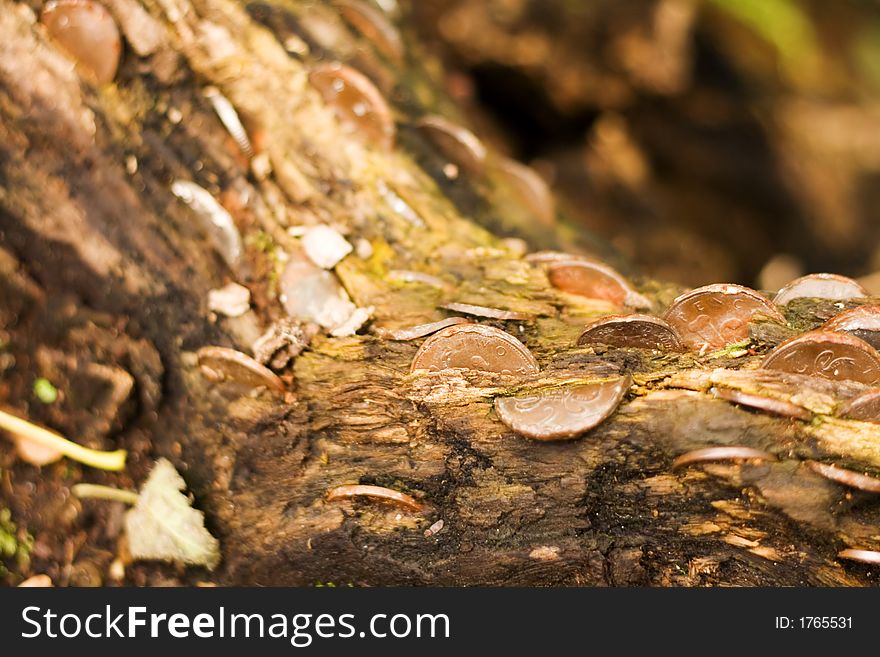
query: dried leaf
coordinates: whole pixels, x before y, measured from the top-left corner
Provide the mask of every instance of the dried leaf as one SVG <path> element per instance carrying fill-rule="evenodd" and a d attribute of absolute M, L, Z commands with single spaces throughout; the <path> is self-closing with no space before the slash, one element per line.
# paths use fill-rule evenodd
<path fill-rule="evenodd" d="M 204 527 L 204 513 L 191 507 L 190 501 L 182 492 L 186 483 L 167 459 L 159 459 L 142 488 L 136 506 L 126 514 L 125 523 L 132 558 L 180 562 L 189 565 L 203 565 L 213 570 L 220 560 L 219 543 Z"/>

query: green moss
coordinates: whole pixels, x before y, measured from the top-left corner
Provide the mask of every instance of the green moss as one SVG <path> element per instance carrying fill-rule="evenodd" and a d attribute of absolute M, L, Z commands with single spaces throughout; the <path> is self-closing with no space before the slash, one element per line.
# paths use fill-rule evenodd
<path fill-rule="evenodd" d="M 0 508 L 0 577 L 5 577 L 9 572 L 9 565 L 11 561 L 19 571 L 26 571 L 30 562 L 30 555 L 33 544 L 33 537 L 27 533 L 20 539 L 18 527 L 13 520 L 9 508 Z"/>
<path fill-rule="evenodd" d="M 35 380 L 33 387 L 33 393 L 43 404 L 51 404 L 58 400 L 58 389 L 47 379 L 42 377 Z"/>

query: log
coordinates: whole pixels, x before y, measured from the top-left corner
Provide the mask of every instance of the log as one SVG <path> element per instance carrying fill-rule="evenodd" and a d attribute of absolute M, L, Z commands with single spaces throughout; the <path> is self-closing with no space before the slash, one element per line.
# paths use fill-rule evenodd
<path fill-rule="evenodd" d="M 174 461 L 222 544 L 223 560 L 216 573 L 140 564 L 128 568 L 126 584 L 213 582 L 240 585 L 867 585 L 876 582 L 876 569 L 836 558 L 844 547 L 879 549 L 880 508 L 869 495 L 846 490 L 803 465 L 809 458 L 880 473 L 880 445 L 874 425 L 835 417 L 836 407 L 864 386 L 757 372 L 760 356 L 787 334 L 756 323 L 750 352 L 701 355 L 575 346 L 583 323 L 615 310 L 610 304 L 569 296 L 550 285 L 543 268 L 523 260 L 523 250 L 554 248 L 615 260 L 610 251 L 565 223 L 542 225 L 491 163 L 483 174 L 446 175 L 446 162 L 414 126 L 420 115 L 456 112 L 435 81 L 435 66 L 403 23 L 404 60 L 393 62 L 348 24 L 333 5 L 276 1 L 245 5 L 227 0 L 110 1 L 127 43 L 115 83 L 98 87 L 88 81 L 48 36 L 30 5 L 0 0 L 0 328 L 5 342 L 0 403 L 96 448 L 127 448 L 131 456 L 123 474 L 96 473 L 64 463 L 38 470 L 17 461 L 4 442 L 1 502 L 37 541 L 28 572 L 48 572 L 58 584 L 111 580 L 110 563 L 124 553 L 118 508 L 69 499 L 68 488 L 79 480 L 134 489 L 159 455 Z M 281 374 L 285 395 L 206 379 L 195 353 L 208 344 L 250 351 L 255 337 L 285 316 L 278 283 L 285 264 L 301 247 L 289 230 L 321 223 L 338 226 L 352 243 L 370 244 L 336 265 L 335 272 L 356 305 L 373 308 L 372 323 L 358 334 L 335 338 L 321 331 Z M 448 301 L 504 307 L 534 316 L 528 320 L 484 320 L 522 339 L 541 364 L 537 375 L 494 375 L 466 370 L 409 373 L 420 341 L 392 341 L 376 330 L 439 320 Z M 580 439 L 544 444 L 517 435 L 497 419 L 493 399 L 549 386 L 592 381 L 626 372 L 635 384 L 615 415 Z M 358 67 L 386 95 L 397 127 L 395 148 L 378 148 L 339 119 L 307 78 L 317 63 L 334 60 Z M 172 185 L 179 180 L 196 182 L 222 203 L 243 237 L 244 257 L 232 266 L 220 257 L 198 213 L 173 195 Z M 770 452 L 778 461 L 709 464 L 673 470 L 676 456 L 711 445 L 743 445 Z M 204 91 L 210 85 L 234 105 L 264 162 L 257 168 L 224 127 Z M 808 421 L 750 410 L 715 396 L 718 388 L 770 396 L 805 409 Z M 239 318 L 225 318 L 207 309 L 208 292 L 233 280 L 251 289 L 252 309 Z M 348 484 L 384 486 L 416 498 L 419 510 L 363 497 L 329 500 L 327 491 Z M 829 313 L 828 305 L 804 302 L 789 309 L 789 324 L 801 330 L 818 325 Z M 636 281 L 659 312 L 680 290 L 660 281 Z M 63 393 L 58 404 L 40 405 L 29 392 L 36 376 L 49 377 Z M 392 270 L 422 270 L 452 284 L 448 290 L 393 279 Z"/>

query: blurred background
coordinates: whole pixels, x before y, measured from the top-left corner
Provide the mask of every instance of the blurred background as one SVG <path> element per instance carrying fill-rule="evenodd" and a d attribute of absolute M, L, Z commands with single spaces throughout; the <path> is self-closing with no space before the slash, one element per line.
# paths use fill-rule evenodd
<path fill-rule="evenodd" d="M 611 242 L 644 273 L 691 286 L 724 280 L 772 290 L 801 273 L 826 271 L 858 277 L 875 295 L 880 289 L 880 195 L 880 3 L 871 0 L 473 0 L 419 0 L 410 4 L 424 43 L 452 69 L 444 84 L 463 106 L 480 134 L 499 150 L 533 165 L 552 185 L 568 215 Z"/>

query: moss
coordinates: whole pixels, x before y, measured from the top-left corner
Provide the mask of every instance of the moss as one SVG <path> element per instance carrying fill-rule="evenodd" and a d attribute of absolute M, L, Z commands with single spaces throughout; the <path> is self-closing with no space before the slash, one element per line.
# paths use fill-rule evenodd
<path fill-rule="evenodd" d="M 40 378 L 36 379 L 33 385 L 33 392 L 39 401 L 45 404 L 51 404 L 58 400 L 58 390 L 47 378 Z"/>
<path fill-rule="evenodd" d="M 16 524 L 12 519 L 11 512 L 8 508 L 0 508 L 0 578 L 9 575 L 9 566 L 12 562 L 18 571 L 26 571 L 30 562 L 30 555 L 33 544 L 33 538 L 29 533 L 20 531 Z"/>

